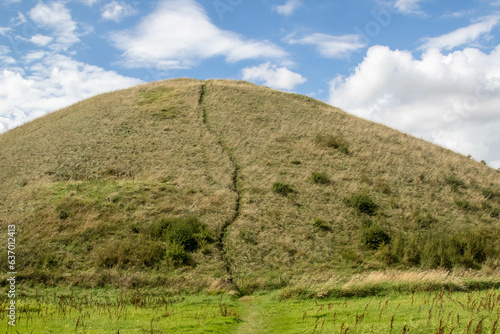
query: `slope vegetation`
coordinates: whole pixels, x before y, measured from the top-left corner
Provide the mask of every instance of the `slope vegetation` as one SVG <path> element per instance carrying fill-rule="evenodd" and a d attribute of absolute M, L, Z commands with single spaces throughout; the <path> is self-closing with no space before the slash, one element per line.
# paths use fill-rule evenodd
<path fill-rule="evenodd" d="M 21 279 L 28 283 L 53 285 L 65 283 L 88 287 L 112 285 L 127 288 L 141 286 L 165 286 L 174 291 L 207 289 L 214 292 L 234 289 L 246 294 L 255 290 L 318 285 L 320 290 L 356 273 L 375 270 L 476 269 L 489 274 L 500 266 L 500 180 L 498 172 L 468 158 L 380 125 L 360 119 L 308 97 L 280 92 L 243 82 L 178 79 L 144 85 L 95 97 L 0 135 L 0 220 L 3 228 L 15 223 L 17 231 L 17 268 Z M 1 254 L 0 261 L 7 263 L 6 254 Z"/>

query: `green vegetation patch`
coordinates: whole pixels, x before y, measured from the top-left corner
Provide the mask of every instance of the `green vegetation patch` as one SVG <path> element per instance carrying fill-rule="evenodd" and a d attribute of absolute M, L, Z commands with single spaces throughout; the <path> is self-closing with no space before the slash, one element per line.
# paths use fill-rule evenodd
<path fill-rule="evenodd" d="M 345 203 L 354 208 L 358 210 L 359 213 L 367 214 L 367 215 L 371 216 L 375 215 L 379 206 L 375 202 L 369 194 L 364 192 L 359 192 L 353 194 L 344 200 Z"/>
<path fill-rule="evenodd" d="M 390 236 L 382 229 L 379 226 L 373 225 L 372 226 L 362 229 L 361 234 L 361 241 L 363 244 L 371 249 L 378 249 L 382 245 L 388 245 L 391 240 Z"/>
<path fill-rule="evenodd" d="M 331 229 L 328 223 L 324 220 L 319 218 L 315 218 L 314 221 L 313 225 L 317 230 L 326 231 L 331 231 Z"/>
<path fill-rule="evenodd" d="M 467 187 L 466 183 L 462 180 L 457 177 L 458 176 L 453 175 L 449 175 L 445 177 L 445 181 L 448 185 L 452 186 L 451 187 L 454 191 L 458 191 L 460 189 L 466 189 Z"/>
<path fill-rule="evenodd" d="M 296 191 L 289 185 L 285 183 L 279 182 L 274 182 L 272 186 L 272 191 L 277 194 L 284 196 L 286 196 L 293 193 L 296 193 Z"/>
<path fill-rule="evenodd" d="M 217 333 L 222 334 L 234 332 L 241 323 L 241 307 L 238 302 L 228 296 L 190 295 L 174 297 L 163 294 L 156 294 L 138 290 L 125 292 L 108 289 L 80 290 L 67 291 L 56 289 L 47 289 L 27 297 L 20 298 L 16 304 L 18 315 L 15 329 L 20 333 L 72 333 L 83 334 L 134 333 L 138 334 L 147 333 Z M 1 332 L 7 332 L 7 321 L 1 321 L 0 328 Z M 25 321 L 25 317 L 29 317 L 30 321 Z"/>
<path fill-rule="evenodd" d="M 313 172 L 311 175 L 311 181 L 316 184 L 323 184 L 323 185 L 331 183 L 330 182 L 330 180 L 327 174 L 322 172 Z"/>
<path fill-rule="evenodd" d="M 238 298 L 228 296 L 188 295 L 174 297 L 158 293 L 150 293 L 138 290 L 128 292 L 97 289 L 90 291 L 80 291 L 62 292 L 51 289 L 30 294 L 18 302 L 18 311 L 30 321 L 19 318 L 15 329 L 21 333 L 90 333 L 94 334 L 115 333 L 266 333 L 359 333 L 414 333 L 418 334 L 437 333 L 498 333 L 500 305 L 496 301 L 500 299 L 500 290 L 491 290 L 466 292 L 443 290 L 407 293 L 397 293 L 398 287 L 390 282 L 380 283 L 384 291 L 393 291 L 388 294 L 377 295 L 377 285 L 359 284 L 352 282 L 346 290 L 359 292 L 359 296 L 347 298 L 320 297 L 316 299 L 303 299 L 310 293 L 306 290 L 286 288 L 274 293 Z M 8 332 L 7 322 L 0 322 L 0 330 Z"/>
<path fill-rule="evenodd" d="M 315 140 L 316 144 L 321 145 L 325 147 L 336 149 L 345 154 L 349 154 L 349 146 L 347 142 L 344 137 L 340 136 L 328 135 L 316 135 Z"/>

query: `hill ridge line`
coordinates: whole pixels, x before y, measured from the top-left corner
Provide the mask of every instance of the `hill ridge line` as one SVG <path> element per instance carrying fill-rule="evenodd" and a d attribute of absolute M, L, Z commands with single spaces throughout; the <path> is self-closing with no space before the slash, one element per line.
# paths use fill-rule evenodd
<path fill-rule="evenodd" d="M 234 208 L 234 213 L 232 217 L 223 224 L 219 235 L 218 246 L 225 269 L 229 277 L 228 281 L 239 293 L 240 289 L 234 281 L 231 266 L 225 255 L 226 253 L 224 240 L 232 224 L 237 220 L 240 215 L 241 201 L 241 194 L 238 188 L 238 182 L 240 175 L 241 168 L 236 161 L 235 157 L 232 155 L 227 147 L 217 135 L 215 131 L 210 126 L 208 122 L 207 110 L 203 105 L 204 100 L 206 93 L 206 81 L 203 81 L 200 90 L 200 94 L 198 102 L 202 112 L 202 121 L 209 133 L 210 133 L 217 139 L 217 144 L 221 147 L 222 151 L 226 153 L 233 167 L 232 183 L 232 187 L 237 196 Z"/>

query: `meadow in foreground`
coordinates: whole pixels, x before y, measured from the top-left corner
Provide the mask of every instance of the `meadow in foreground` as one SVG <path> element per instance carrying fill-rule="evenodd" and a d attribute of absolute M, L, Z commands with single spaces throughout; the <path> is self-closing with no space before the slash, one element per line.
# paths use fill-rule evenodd
<path fill-rule="evenodd" d="M 203 294 L 187 296 L 168 297 L 153 293 L 143 293 L 139 291 L 99 290 L 68 290 L 46 289 L 42 292 L 34 291 L 19 301 L 18 316 L 15 327 L 8 327 L 5 315 L 6 301 L 2 300 L 0 331 L 10 333 L 124 333 L 456 333 L 476 333 L 493 334 L 499 332 L 500 306 L 500 290 L 488 290 L 473 292 L 450 292 L 445 290 L 358 298 L 298 299 L 286 299 L 282 291 L 238 298 L 227 295 L 211 295 Z"/>

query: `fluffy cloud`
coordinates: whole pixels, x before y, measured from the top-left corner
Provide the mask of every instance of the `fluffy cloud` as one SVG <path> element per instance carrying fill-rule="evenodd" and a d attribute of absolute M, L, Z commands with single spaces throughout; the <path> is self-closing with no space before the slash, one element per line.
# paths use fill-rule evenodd
<path fill-rule="evenodd" d="M 429 140 L 464 154 L 470 154 L 477 159 L 489 161 L 500 160 L 500 132 L 500 113 L 498 109 L 500 102 L 500 45 L 488 55 L 477 49 L 469 48 L 444 55 L 436 49 L 432 49 L 423 54 L 420 59 L 415 59 L 410 52 L 394 50 L 381 46 L 374 46 L 369 49 L 365 58 L 350 77 L 339 76 L 331 81 L 331 87 L 329 103 L 359 116 L 392 126 L 398 129 Z"/>
<path fill-rule="evenodd" d="M 123 18 L 134 15 L 138 12 L 131 6 L 123 2 L 113 1 L 104 6 L 101 16 L 103 19 L 110 20 L 117 22 L 121 21 Z"/>
<path fill-rule="evenodd" d="M 278 14 L 286 16 L 290 16 L 292 14 L 299 8 L 302 6 L 302 1 L 298 0 L 288 0 L 285 4 L 281 5 L 277 5 L 272 8 L 278 13 Z"/>
<path fill-rule="evenodd" d="M 330 58 L 344 58 L 348 56 L 352 53 L 366 47 L 366 44 L 361 36 L 355 34 L 335 36 L 319 33 L 315 33 L 308 36 L 298 39 L 289 38 L 288 41 L 291 44 L 299 44 L 312 45 L 316 46 L 318 51 L 323 57 Z"/>
<path fill-rule="evenodd" d="M 75 61 L 63 55 L 55 55 L 38 52 L 28 58 L 31 64 L 25 68 L 31 73 L 29 75 L 14 69 L 3 69 L 0 73 L 0 133 L 48 113 L 99 93 L 127 87 L 141 83 L 140 80 L 125 77 L 111 71 L 106 71 L 98 67 Z"/>
<path fill-rule="evenodd" d="M 31 42 L 40 46 L 45 46 L 51 42 L 53 41 L 53 37 L 43 35 L 39 34 L 33 35 L 30 39 Z"/>
<path fill-rule="evenodd" d="M 424 39 L 425 43 L 421 47 L 423 50 L 433 48 L 449 50 L 461 45 L 468 44 L 475 41 L 482 36 L 489 33 L 495 25 L 496 26 L 500 21 L 500 15 L 491 15 L 483 18 L 478 22 L 438 37 Z"/>
<path fill-rule="evenodd" d="M 72 45 L 80 41 L 76 33 L 77 25 L 72 19 L 70 12 L 62 2 L 52 2 L 47 5 L 43 3 L 39 3 L 29 11 L 29 16 L 38 27 L 50 30 L 52 30 L 55 36 L 55 43 L 51 46 L 57 50 L 67 50 Z"/>
<path fill-rule="evenodd" d="M 242 78 L 245 80 L 260 83 L 275 89 L 292 90 L 298 85 L 308 81 L 301 75 L 291 71 L 285 67 L 279 67 L 276 65 L 267 62 L 257 66 L 244 68 L 242 71 Z"/>
<path fill-rule="evenodd" d="M 394 7 L 400 12 L 404 14 L 423 14 L 423 13 L 420 8 L 419 3 L 423 0 L 396 0 Z"/>
<path fill-rule="evenodd" d="M 229 31 L 221 30 L 212 23 L 201 6 L 194 0 L 164 0 L 158 6 L 156 11 L 142 20 L 136 27 L 130 30 L 116 32 L 111 34 L 111 38 L 115 46 L 123 51 L 123 65 L 130 67 L 150 67 L 162 69 L 189 68 L 200 60 L 218 56 L 224 56 L 228 62 L 236 62 L 244 59 L 261 58 L 283 58 L 288 54 L 277 46 L 267 41 L 256 41 L 246 40 L 241 36 Z"/>

